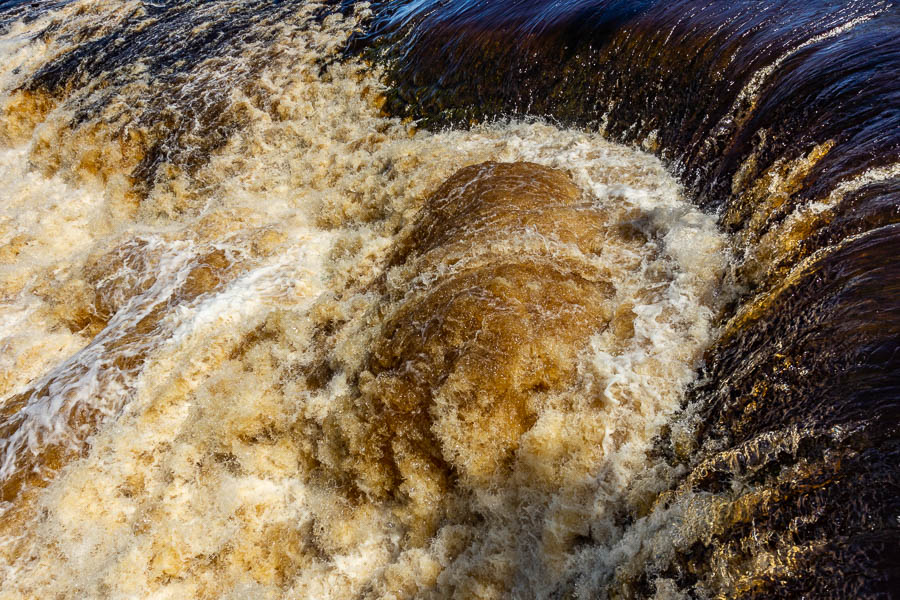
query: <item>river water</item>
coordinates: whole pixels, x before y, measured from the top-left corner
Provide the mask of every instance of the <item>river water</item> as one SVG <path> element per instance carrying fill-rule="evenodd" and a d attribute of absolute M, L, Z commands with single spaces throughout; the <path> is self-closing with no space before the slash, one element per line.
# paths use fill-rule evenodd
<path fill-rule="evenodd" d="M 495 598 L 890 597 L 897 580 L 900 279 L 897 264 L 900 179 L 899 10 L 890 2 L 799 3 L 443 2 L 336 3 L 217 0 L 204 2 L 66 0 L 40 3 L 0 2 L 0 569 L 1 598 Z"/>

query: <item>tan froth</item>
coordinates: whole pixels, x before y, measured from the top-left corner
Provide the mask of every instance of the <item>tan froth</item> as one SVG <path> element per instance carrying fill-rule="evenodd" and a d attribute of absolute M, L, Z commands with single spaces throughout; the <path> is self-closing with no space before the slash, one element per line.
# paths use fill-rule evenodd
<path fill-rule="evenodd" d="M 30 138 L 35 127 L 44 120 L 57 103 L 49 94 L 40 91 L 20 90 L 7 97 L 3 103 L 0 122 L 0 142 L 5 146 L 12 146 L 22 143 Z"/>
<path fill-rule="evenodd" d="M 314 19 L 310 3 L 259 44 L 251 34 L 238 53 L 196 64 L 194 88 L 148 89 L 142 71 L 115 89 L 118 101 L 74 126 L 69 117 L 87 105 L 78 91 L 49 108 L 22 106 L 25 145 L 0 156 L 4 178 L 2 317 L 12 333 L 2 339 L 28 368 L 11 361 L 3 412 L 9 431 L 36 434 L 15 449 L 1 524 L 3 593 L 11 597 L 434 598 L 508 598 L 519 588 L 546 594 L 587 571 L 609 577 L 610 547 L 623 534 L 617 510 L 652 505 L 658 488 L 646 449 L 679 402 L 710 332 L 724 243 L 711 218 L 691 208 L 658 160 L 590 133 L 515 121 L 431 134 L 380 114 L 384 88 L 377 68 L 354 60 L 332 62 L 364 14 Z M 78 0 L 58 15 L 58 25 L 68 32 L 127 9 Z M 197 106 L 199 129 L 178 129 L 178 122 L 144 118 L 169 101 Z M 207 125 L 228 124 L 223 137 L 204 138 Z M 50 37 L 48 58 L 65 49 L 67 41 Z"/>
<path fill-rule="evenodd" d="M 428 287 L 392 282 L 403 298 L 384 307 L 389 315 L 360 376 L 361 410 L 370 414 L 371 438 L 358 450 L 361 457 L 392 457 L 401 482 L 390 484 L 362 481 L 374 493 L 399 485 L 413 494 L 428 488 L 442 489 L 450 476 L 485 485 L 503 475 L 522 436 L 536 420 L 531 396 L 557 393 L 572 384 L 577 356 L 593 333 L 606 326 L 611 314 L 612 285 L 585 259 L 558 259 L 549 248 L 553 245 L 573 244 L 588 253 L 600 247 L 603 214 L 580 203 L 581 193 L 564 173 L 531 164 L 485 164 L 460 170 L 432 196 L 395 258 L 418 269 L 443 270 Z M 522 248 L 513 253 L 501 247 L 529 231 L 548 238 L 544 251 Z M 485 252 L 474 264 L 461 255 L 461 248 Z M 435 483 L 421 481 L 434 471 Z"/>

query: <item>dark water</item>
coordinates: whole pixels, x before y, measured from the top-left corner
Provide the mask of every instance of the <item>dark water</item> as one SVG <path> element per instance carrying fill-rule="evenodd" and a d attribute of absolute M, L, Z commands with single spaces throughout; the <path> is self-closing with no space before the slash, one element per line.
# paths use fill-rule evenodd
<path fill-rule="evenodd" d="M 373 15 L 346 46 L 344 58 L 361 56 L 385 66 L 389 83 L 383 111 L 431 130 L 463 129 L 506 117 L 537 117 L 563 126 L 603 132 L 609 139 L 649 150 L 662 158 L 697 206 L 716 214 L 720 227 L 735 239 L 732 285 L 740 291 L 717 318 L 722 333 L 708 350 L 685 403 L 686 417 L 663 430 L 652 452 L 678 474 L 648 507 L 616 517 L 625 525 L 681 505 L 700 527 L 689 528 L 668 552 L 637 552 L 605 587 L 608 598 L 654 598 L 660 578 L 671 581 L 682 597 L 887 598 L 900 595 L 900 5 L 890 1 L 672 1 L 404 0 L 372 3 Z M 189 174 L 201 169 L 252 120 L 248 114 L 229 109 L 231 89 L 245 86 L 259 108 L 268 100 L 250 85 L 276 54 L 258 53 L 219 79 L 207 61 L 235 64 L 247 48 L 274 45 L 276 27 L 304 3 L 251 1 L 240 4 L 209 2 L 142 2 L 112 30 L 84 29 L 72 34 L 71 48 L 43 64 L 17 91 L 70 104 L 74 131 L 101 115 L 121 131 L 144 128 L 129 175 L 139 198 L 167 182 L 163 166 L 174 164 Z M 67 3 L 0 1 L 0 31 Z M 135 104 L 127 86 L 140 79 L 147 90 Z M 336 8 L 350 13 L 352 1 L 322 7 L 320 19 Z M 579 582 L 559 587 L 558 598 L 574 597 Z"/>
<path fill-rule="evenodd" d="M 745 240 L 747 253 L 737 270 L 746 295 L 723 318 L 739 315 L 712 349 L 690 401 L 702 404 L 703 421 L 695 430 L 700 450 L 681 455 L 663 438 L 658 447 L 690 470 L 681 487 L 732 498 L 739 484 L 772 492 L 716 527 L 663 567 L 687 589 L 709 580 L 713 564 L 737 566 L 763 550 L 797 554 L 794 572 L 750 574 L 742 597 L 849 597 L 891 595 L 900 589 L 900 289 L 900 173 L 900 7 L 890 2 L 687 2 L 403 2 L 380 4 L 371 36 L 360 40 L 389 62 L 394 88 L 387 107 L 397 114 L 414 116 L 432 127 L 458 125 L 510 114 L 538 115 L 591 128 L 601 126 L 614 139 L 648 146 L 667 160 L 700 205 L 718 211 L 722 225 Z M 792 228 L 783 226 L 795 209 L 830 196 L 837 199 L 829 215 Z M 617 592 L 628 597 L 653 593 L 643 580 L 621 582 Z M 821 158 L 815 149 L 826 142 L 831 147 Z"/>

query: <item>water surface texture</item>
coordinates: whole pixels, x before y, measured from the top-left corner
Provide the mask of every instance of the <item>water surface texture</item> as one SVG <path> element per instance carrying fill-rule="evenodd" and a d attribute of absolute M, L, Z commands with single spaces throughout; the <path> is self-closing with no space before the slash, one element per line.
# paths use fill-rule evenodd
<path fill-rule="evenodd" d="M 891 598 L 900 584 L 900 49 L 900 8 L 892 2 L 519 0 L 351 2 L 0 0 L 0 598 Z"/>

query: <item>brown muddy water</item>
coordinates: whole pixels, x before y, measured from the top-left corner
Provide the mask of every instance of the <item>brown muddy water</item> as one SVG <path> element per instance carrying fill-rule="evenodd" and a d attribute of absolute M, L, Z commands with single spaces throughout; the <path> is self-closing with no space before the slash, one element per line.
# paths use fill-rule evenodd
<path fill-rule="evenodd" d="M 626 2 L 604 1 L 198 2 L 0 2 L 0 598 L 645 598 L 892 597 L 900 581 L 900 343 L 900 9 L 891 2 Z"/>

